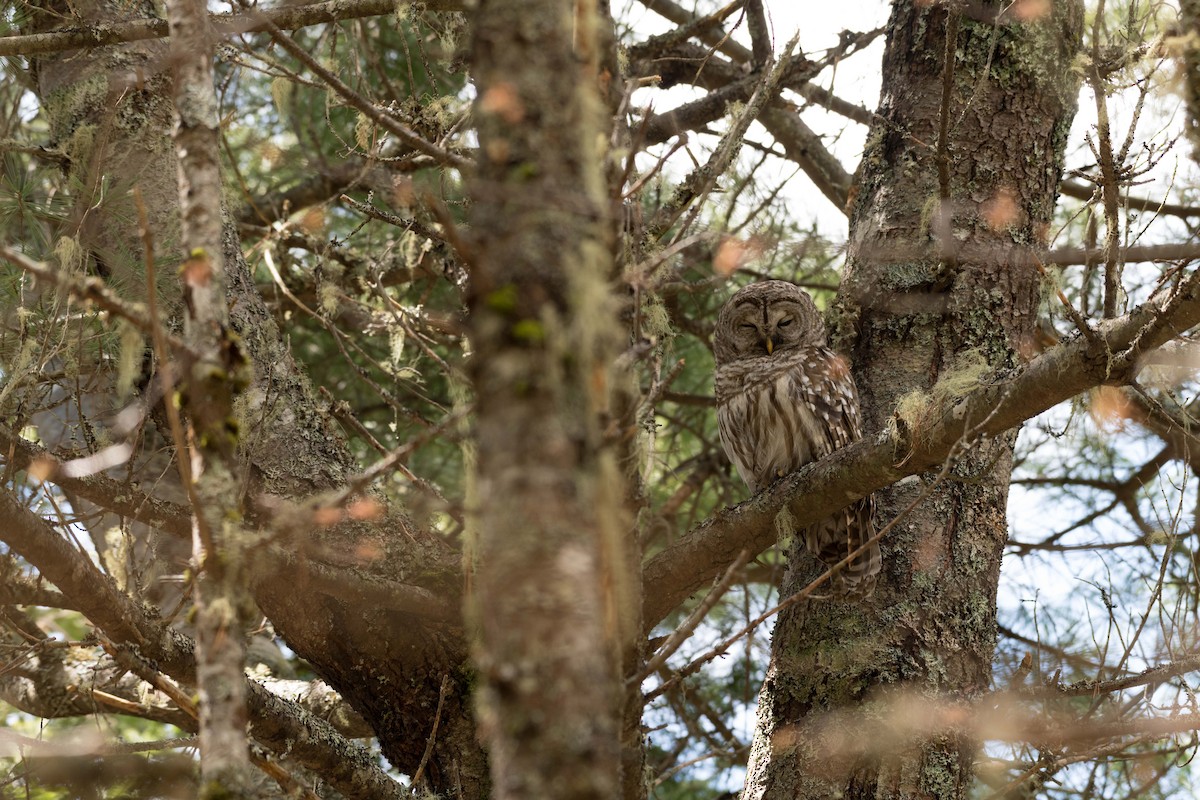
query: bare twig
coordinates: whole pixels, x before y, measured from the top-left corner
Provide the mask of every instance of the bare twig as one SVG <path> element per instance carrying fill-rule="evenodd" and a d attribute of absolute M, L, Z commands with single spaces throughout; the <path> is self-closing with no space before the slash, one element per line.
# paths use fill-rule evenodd
<path fill-rule="evenodd" d="M 950 113 L 954 84 L 954 73 L 960 12 L 952 6 L 947 12 L 945 26 L 945 41 L 943 57 L 942 93 L 938 123 L 938 138 L 936 154 L 936 160 L 938 172 L 939 196 L 942 202 L 941 214 L 949 214 L 950 186 L 950 177 L 949 172 L 950 160 L 948 140 Z"/>
<path fill-rule="evenodd" d="M 439 695 L 432 726 L 422 757 L 414 773 L 410 783 L 415 786 L 419 785 L 433 751 L 443 710 L 444 703 L 451 687 L 450 676 L 444 674 L 439 691 Z"/>
<path fill-rule="evenodd" d="M 1160 199 L 1144 197 L 1137 197 L 1124 194 L 1120 199 L 1123 206 L 1129 210 L 1181 217 L 1200 217 L 1200 207 L 1187 205 L 1168 203 Z M 1081 200 L 1088 201 L 1095 199 L 1095 186 L 1070 180 L 1063 180 L 1060 185 L 1061 193 L 1070 197 Z"/>
<path fill-rule="evenodd" d="M 672 226 L 695 201 L 707 195 L 732 162 L 740 148 L 745 132 L 766 106 L 776 96 L 781 81 L 792 63 L 794 49 L 799 37 L 798 32 L 785 47 L 779 60 L 762 79 L 743 111 L 730 125 L 707 162 L 692 172 L 679 186 L 671 199 L 656 215 L 654 221 L 647 226 L 650 237 L 656 239 Z M 681 225 L 675 235 L 676 240 L 684 236 L 689 226 L 685 223 Z"/>
<path fill-rule="evenodd" d="M 280 45 L 328 85 L 349 104 L 393 135 L 406 146 L 432 157 L 439 163 L 462 170 L 472 166 L 470 161 L 427 140 L 352 89 L 318 61 L 262 13 L 255 10 L 246 12 L 261 23 L 265 31 Z"/>
<path fill-rule="evenodd" d="M 1104 40 L 1101 28 L 1104 18 L 1105 0 L 1099 0 L 1095 13 L 1092 32 L 1092 67 L 1087 73 L 1087 80 L 1091 83 L 1096 109 L 1098 142 L 1092 147 L 1100 166 L 1105 225 L 1105 261 L 1103 307 L 1103 315 L 1107 320 L 1116 316 L 1120 290 L 1120 272 L 1122 263 L 1120 249 L 1119 186 L 1117 166 L 1114 162 L 1110 130 L 1110 120 L 1107 104 L 1107 92 L 1106 77 L 1101 68 L 1103 61 L 1101 47 Z"/>
<path fill-rule="evenodd" d="M 472 411 L 473 407 L 467 406 L 455 410 L 435 425 L 422 432 L 419 436 L 388 453 L 386 457 L 380 460 L 347 482 L 347 485 L 328 500 L 326 505 L 336 507 L 344 504 L 355 495 L 361 492 L 373 482 L 397 466 L 414 451 L 455 425 Z"/>
<path fill-rule="evenodd" d="M 123 299 L 110 290 L 102 279 L 92 276 L 79 276 L 32 259 L 24 254 L 0 244 L 0 258 L 48 284 L 62 288 L 78 299 L 92 303 L 102 310 L 130 323 L 139 330 L 149 335 L 153 333 L 153 323 L 145 308 L 140 304 Z M 176 356 L 187 362 L 191 359 L 191 352 L 182 341 L 173 335 L 164 333 L 165 342 Z"/>
<path fill-rule="evenodd" d="M 772 55 L 771 38 L 762 0 L 748 0 L 745 5 L 748 30 L 751 38 L 753 61 L 753 65 L 760 66 L 769 63 Z"/>
<path fill-rule="evenodd" d="M 636 685 L 655 672 L 665 663 L 692 634 L 708 613 L 725 594 L 738 576 L 741 569 L 751 557 L 749 551 L 743 550 L 728 567 L 723 575 L 706 595 L 701 602 L 689 615 L 666 639 L 652 658 L 648 660 L 638 673 L 626 679 L 626 685 Z"/>

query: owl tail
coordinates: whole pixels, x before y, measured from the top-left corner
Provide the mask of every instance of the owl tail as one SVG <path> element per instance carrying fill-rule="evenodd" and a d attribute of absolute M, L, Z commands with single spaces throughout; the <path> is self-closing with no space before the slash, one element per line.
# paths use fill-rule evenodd
<path fill-rule="evenodd" d="M 814 530 L 810 528 L 806 541 L 808 548 L 828 567 L 833 567 L 870 540 L 875 534 L 873 519 L 873 498 L 869 497 L 855 502 L 814 528 L 818 536 L 813 536 Z M 837 593 L 850 600 L 863 599 L 872 595 L 882 564 L 881 554 L 878 542 L 872 542 L 834 573 L 833 580 Z"/>

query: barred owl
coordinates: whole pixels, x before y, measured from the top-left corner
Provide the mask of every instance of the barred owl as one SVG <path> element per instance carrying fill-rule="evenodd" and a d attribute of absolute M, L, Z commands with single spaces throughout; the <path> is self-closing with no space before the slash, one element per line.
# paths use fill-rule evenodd
<path fill-rule="evenodd" d="M 861 437 L 857 391 L 844 360 L 827 348 L 825 328 L 811 298 L 804 290 L 786 281 L 770 280 L 748 285 L 727 301 L 719 313 L 713 343 L 716 362 L 715 389 L 721 442 L 726 454 L 753 494 L 773 481 Z M 828 566 L 834 565 L 874 535 L 872 498 L 867 496 L 803 531 L 806 548 Z M 854 598 L 871 594 L 882 562 L 877 542 L 872 544 L 834 577 L 842 593 Z"/>

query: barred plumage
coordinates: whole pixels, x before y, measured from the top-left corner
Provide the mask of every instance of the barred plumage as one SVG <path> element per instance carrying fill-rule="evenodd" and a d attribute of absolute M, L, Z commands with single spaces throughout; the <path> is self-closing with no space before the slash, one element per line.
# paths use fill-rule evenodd
<path fill-rule="evenodd" d="M 861 437 L 857 391 L 845 361 L 827 348 L 824 325 L 808 293 L 785 281 L 764 281 L 744 287 L 725 303 L 719 315 L 714 338 L 719 433 L 724 450 L 753 494 L 779 478 Z M 834 565 L 873 536 L 873 501 L 868 495 L 802 532 L 808 550 L 829 566 Z M 842 593 L 856 598 L 870 595 L 882 563 L 877 542 L 872 544 L 834 577 Z"/>

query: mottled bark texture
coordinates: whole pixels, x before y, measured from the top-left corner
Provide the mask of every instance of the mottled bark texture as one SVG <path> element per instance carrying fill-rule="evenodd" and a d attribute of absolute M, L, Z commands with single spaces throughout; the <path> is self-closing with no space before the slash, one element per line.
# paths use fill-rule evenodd
<path fill-rule="evenodd" d="M 475 110 L 480 142 L 478 170 L 470 179 L 473 266 L 470 302 L 472 354 L 470 370 L 477 402 L 475 487 L 469 505 L 473 518 L 471 623 L 479 686 L 477 705 L 480 734 L 488 747 L 495 798 L 614 798 L 620 793 L 621 643 L 632 637 L 624 552 L 628 526 L 618 515 L 625 498 L 612 454 L 604 445 L 600 423 L 610 391 L 608 369 L 620 344 L 614 304 L 605 283 L 612 270 L 611 232 L 602 175 L 608 121 L 599 96 L 595 4 L 568 0 L 487 0 L 475 18 L 473 73 L 478 94 Z"/>
<path fill-rule="evenodd" d="M 398 770 L 412 775 L 422 763 L 441 697 L 437 734 L 423 773 L 427 785 L 442 795 L 481 798 L 488 794 L 487 768 L 471 714 L 462 628 L 443 621 L 456 618 L 461 572 L 457 556 L 395 508 L 382 520 L 314 529 L 307 515 L 286 513 L 286 502 L 342 488 L 357 468 L 341 435 L 296 364 L 254 283 L 234 227 L 225 223 L 222 234 L 228 324 L 246 356 L 249 383 L 235 409 L 238 457 L 242 466 L 233 490 L 246 506 L 245 572 L 253 598 L 294 650 L 303 657 L 362 714 L 378 736 L 383 753 Z M 148 212 L 164 326 L 178 333 L 184 327 L 179 267 L 187 254 L 180 241 L 178 165 L 173 148 L 172 66 L 166 41 L 157 40 L 48 54 L 30 59 L 39 100 L 50 124 L 50 144 L 65 149 L 71 158 L 68 190 L 75 213 L 61 228 L 60 262 L 67 268 L 93 271 L 129 300 L 145 301 L 146 265 L 131 189 L 138 187 Z M 152 3 L 87 0 L 70 4 L 48 1 L 31 13 L 22 31 L 34 34 L 72 26 L 78 17 L 96 23 L 156 16 Z M 138 386 L 154 404 L 141 445 L 145 452 L 173 456 L 169 433 L 153 429 L 166 421 L 152 387 L 162 364 Z M 132 478 L 179 503 L 187 503 L 182 491 L 165 489 L 173 468 L 139 455 Z M 135 528 L 171 568 L 182 573 L 188 554 L 187 542 Z M 414 615 L 401 590 L 417 582 L 447 609 L 436 618 Z M 112 412 L 114 375 L 99 374 L 88 384 L 97 400 L 83 409 Z M 60 420 L 61 436 L 45 438 L 56 444 L 79 439 L 79 419 Z M 345 553 L 370 552 L 373 557 L 347 561 Z M 348 749 L 343 763 L 354 764 L 362 754 Z M 54 420 L 38 419 L 39 430 L 48 432 Z"/>
<path fill-rule="evenodd" d="M 1003 253 L 1014 244 L 1044 247 L 1078 86 L 1070 65 L 1079 45 L 1083 6 L 1074 0 L 1063 0 L 1032 17 L 972 18 L 985 10 L 955 12 L 950 4 L 898 2 L 889 21 L 881 100 L 852 195 L 849 261 L 838 305 L 839 343 L 852 357 L 868 431 L 899 424 L 917 442 L 931 412 L 1030 356 L 1040 282 L 1036 267 L 1006 264 Z M 928 473 L 878 493 L 880 527 L 897 517 L 923 492 L 929 492 L 883 539 L 884 569 L 875 597 L 861 605 L 819 600 L 783 612 L 774 632 L 772 661 L 763 690 L 745 798 L 962 798 L 968 796 L 977 744 L 951 729 L 932 739 L 885 735 L 906 721 L 890 716 L 920 708 L 927 698 L 968 698 L 989 688 L 995 636 L 996 591 L 1006 528 L 1005 509 L 1015 431 L 990 439 L 965 438 L 944 476 Z M 799 590 L 814 573 L 795 551 L 784 594 Z M 917 261 L 890 257 L 888 253 L 931 244 L 941 258 Z"/>
<path fill-rule="evenodd" d="M 239 339 L 231 333 L 227 311 L 222 231 L 218 104 L 213 83 L 213 45 L 204 0 L 170 0 L 167 4 L 175 110 L 174 144 L 177 157 L 182 250 L 188 255 L 181 273 L 185 303 L 184 324 L 185 340 L 197 359 L 181 378 L 191 424 L 188 466 L 183 476 L 193 501 L 193 562 L 197 570 L 195 589 L 196 688 L 199 697 L 201 797 L 246 797 L 252 782 L 247 726 L 245 666 L 246 637 L 241 633 L 255 621 L 255 611 L 248 597 L 244 570 L 248 541 L 239 486 L 242 471 L 237 459 L 237 425 L 233 408 L 248 384 L 248 368 Z M 177 425 L 173 435 L 178 448 L 182 431 Z"/>
<path fill-rule="evenodd" d="M 154 242 L 157 292 L 164 319 L 176 319 L 180 294 L 176 274 L 180 261 L 177 166 L 170 136 L 174 113 L 165 41 L 148 41 L 29 58 L 29 75 L 48 127 L 46 144 L 65 152 L 63 198 L 69 211 L 56 228 L 50 228 L 58 267 L 67 272 L 99 275 L 121 298 L 144 303 L 147 299 L 147 275 L 134 188 L 139 189 Z M 34 418 L 41 439 L 52 448 L 94 448 L 87 431 L 92 419 L 106 419 L 123 405 L 113 388 L 115 378 L 104 363 L 82 358 L 76 368 L 87 379 L 62 381 L 59 392 L 73 401 Z M 119 4 L 92 0 L 71 4 L 55 1 L 32 4 L 21 31 L 35 36 L 78 21 L 102 27 L 134 15 L 153 16 L 152 2 Z M 139 479 L 151 481 L 163 475 L 159 496 L 179 503 L 186 500 L 168 457 L 161 457 L 168 437 L 151 431 L 138 457 Z M 181 571 L 191 550 L 186 540 L 159 538 L 138 525 L 134 532 L 153 549 L 163 572 Z M 101 514 L 88 531 L 100 557 L 110 568 L 120 559 L 110 559 L 104 532 L 121 524 L 117 515 Z M 150 599 L 167 604 L 177 600 L 177 588 L 158 589 L 158 572 L 146 576 Z M 121 569 L 112 570 L 127 584 L 134 580 Z"/>
<path fill-rule="evenodd" d="M 1180 68 L 1184 83 L 1183 90 L 1187 105 L 1186 130 L 1190 139 L 1195 160 L 1200 161 L 1200 0 L 1179 0 L 1181 37 L 1176 45 L 1182 49 L 1180 56 Z"/>
<path fill-rule="evenodd" d="M 165 41 L 131 43 L 81 52 L 56 53 L 30 59 L 30 75 L 49 128 L 47 144 L 62 150 L 68 156 L 63 168 L 69 181 L 70 213 L 59 229 L 56 249 L 62 268 L 74 271 L 86 270 L 104 277 L 110 287 L 128 299 L 145 302 L 146 288 L 142 240 L 132 190 L 139 187 L 157 249 L 159 295 L 170 310 L 180 297 L 174 273 L 180 262 L 177 168 L 169 132 L 173 123 L 170 74 Z M 28 33 L 44 33 L 74 18 L 92 25 L 109 25 L 135 15 L 153 16 L 152 2 L 120 4 L 87 0 L 79 3 L 47 2 L 33 4 L 21 30 Z"/>

